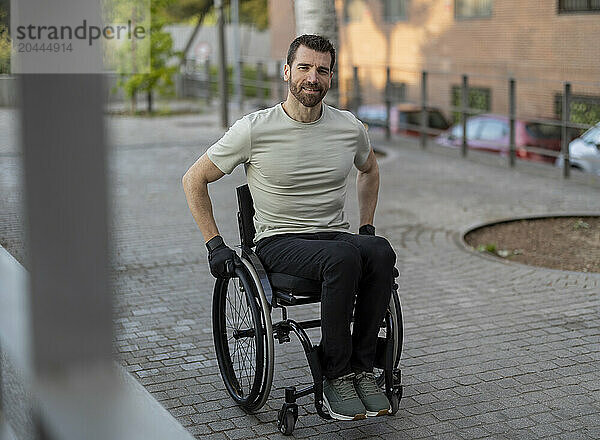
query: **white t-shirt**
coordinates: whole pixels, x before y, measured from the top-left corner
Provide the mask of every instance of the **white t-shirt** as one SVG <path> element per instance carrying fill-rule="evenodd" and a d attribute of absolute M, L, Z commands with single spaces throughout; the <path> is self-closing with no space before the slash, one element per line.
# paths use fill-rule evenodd
<path fill-rule="evenodd" d="M 343 210 L 346 196 L 346 182 L 352 165 L 361 166 L 366 162 L 371 146 L 364 126 L 352 113 L 324 105 L 321 116 L 318 120 L 310 123 L 299 122 L 289 117 L 283 109 L 282 104 L 246 115 L 235 123 L 224 136 L 207 150 L 208 158 L 223 172 L 229 175 L 238 164 L 245 164 L 249 188 L 254 201 L 255 212 L 254 223 L 256 231 L 256 241 L 269 236 L 285 233 L 308 233 L 328 231 L 347 231 L 350 227 Z"/>

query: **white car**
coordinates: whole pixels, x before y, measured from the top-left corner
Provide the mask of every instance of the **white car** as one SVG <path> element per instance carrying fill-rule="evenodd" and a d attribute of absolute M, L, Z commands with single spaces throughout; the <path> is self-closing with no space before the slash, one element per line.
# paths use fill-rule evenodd
<path fill-rule="evenodd" d="M 569 145 L 569 156 L 571 167 L 580 170 L 600 175 L 600 122 L 587 131 L 581 136 L 573 140 Z M 564 164 L 564 159 L 561 154 L 556 161 L 556 165 L 562 168 Z"/>

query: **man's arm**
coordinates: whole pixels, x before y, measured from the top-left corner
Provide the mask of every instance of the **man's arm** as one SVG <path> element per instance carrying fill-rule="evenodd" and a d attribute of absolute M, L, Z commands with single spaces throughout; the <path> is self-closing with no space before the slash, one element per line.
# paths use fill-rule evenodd
<path fill-rule="evenodd" d="M 189 169 L 183 177 L 182 182 L 187 201 L 192 214 L 203 235 L 205 242 L 219 234 L 218 229 L 213 214 L 212 205 L 208 190 L 208 184 L 221 178 L 224 174 L 204 153 Z"/>
<path fill-rule="evenodd" d="M 357 184 L 357 190 L 360 219 L 360 226 L 367 225 L 373 225 L 375 211 L 378 199 L 379 181 L 379 171 L 377 162 L 373 150 L 371 150 L 366 161 L 362 166 L 358 167 Z"/>

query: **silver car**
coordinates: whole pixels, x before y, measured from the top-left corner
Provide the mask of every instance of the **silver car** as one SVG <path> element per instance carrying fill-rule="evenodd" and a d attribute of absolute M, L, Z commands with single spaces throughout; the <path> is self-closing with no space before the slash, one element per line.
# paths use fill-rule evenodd
<path fill-rule="evenodd" d="M 584 171 L 600 175 L 600 122 L 587 131 L 581 136 L 573 140 L 569 145 L 569 155 L 571 167 Z M 564 164 L 564 159 L 561 154 L 556 161 L 556 165 L 562 168 Z"/>

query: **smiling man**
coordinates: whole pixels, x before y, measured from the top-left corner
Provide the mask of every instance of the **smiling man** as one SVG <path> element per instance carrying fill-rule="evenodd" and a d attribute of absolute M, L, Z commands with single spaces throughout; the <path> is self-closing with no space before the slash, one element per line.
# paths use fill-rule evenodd
<path fill-rule="evenodd" d="M 375 234 L 373 223 L 379 188 L 379 171 L 365 128 L 350 112 L 338 110 L 322 102 L 331 84 L 336 51 L 328 40 L 316 35 L 302 35 L 291 42 L 283 74 L 290 89 L 286 101 L 273 107 L 252 113 L 238 120 L 221 139 L 211 146 L 185 174 L 183 184 L 190 209 L 206 241 L 211 273 L 216 277 L 225 277 L 229 261 L 236 258 L 235 252 L 224 244 L 214 219 L 207 186 L 243 163 L 255 207 L 256 251 L 267 270 L 317 280 L 322 283 L 321 314 L 322 369 L 324 376 L 324 403 L 332 417 L 341 420 L 352 420 L 389 413 L 390 404 L 375 382 L 373 370 L 377 336 L 391 295 L 395 254 L 388 242 Z M 353 165 L 358 169 L 357 190 L 360 215 L 359 234 L 351 234 L 344 210 L 347 178 Z M 353 311 L 355 316 L 352 334 L 351 325 Z"/>

